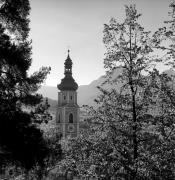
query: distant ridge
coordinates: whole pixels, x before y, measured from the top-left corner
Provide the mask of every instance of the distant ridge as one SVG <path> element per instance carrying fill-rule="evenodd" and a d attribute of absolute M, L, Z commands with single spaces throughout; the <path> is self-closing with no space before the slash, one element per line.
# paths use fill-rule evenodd
<path fill-rule="evenodd" d="M 103 76 L 102 76 L 97 79 L 93 81 L 88 85 L 83 85 L 79 86 L 78 91 L 77 89 L 78 95 L 78 102 L 79 106 L 86 105 L 94 106 L 97 104 L 94 101 L 94 100 L 100 93 L 100 92 L 97 88 L 97 86 L 101 86 L 101 84 L 107 79 Z M 49 86 L 42 86 L 39 90 L 38 92 L 42 94 L 44 97 L 48 97 L 49 99 L 57 101 L 58 95 L 58 91 L 57 87 Z M 115 77 L 120 74 L 121 74 L 121 70 L 119 69 L 113 73 L 114 78 Z M 107 84 L 102 87 L 109 89 L 110 87 L 111 89 L 111 85 Z"/>
<path fill-rule="evenodd" d="M 58 96 L 58 91 L 57 87 L 49 86 L 40 86 L 42 87 L 38 90 L 38 94 L 39 93 L 43 95 L 43 97 L 48 97 L 48 98 L 53 100 L 57 100 Z"/>
<path fill-rule="evenodd" d="M 105 77 L 103 75 L 96 80 L 92 81 L 89 85 L 83 85 L 79 86 L 78 91 L 78 102 L 79 106 L 86 105 L 95 106 L 96 104 L 94 101 L 94 100 L 100 93 L 98 89 L 97 90 L 97 86 L 101 86 L 101 84 L 105 81 Z M 58 92 L 58 91 L 57 87 L 47 86 L 42 86 L 39 90 L 38 92 L 42 94 L 45 97 L 47 97 L 52 100 L 49 101 L 52 102 L 54 105 L 57 104 Z M 169 76 L 174 75 L 175 75 L 175 71 L 171 70 L 167 70 L 163 72 L 169 75 Z M 117 69 L 113 74 L 113 75 L 111 76 L 116 77 L 120 74 L 121 74 L 121 69 Z M 103 87 L 107 89 L 108 89 L 115 87 L 109 84 L 105 84 Z M 121 85 L 122 84 L 117 84 L 119 85 L 115 86 L 116 89 L 120 89 Z"/>

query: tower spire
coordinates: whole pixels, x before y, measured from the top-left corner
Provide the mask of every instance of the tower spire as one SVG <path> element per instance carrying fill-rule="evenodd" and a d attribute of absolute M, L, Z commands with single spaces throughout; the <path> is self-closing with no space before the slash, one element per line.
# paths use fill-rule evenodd
<path fill-rule="evenodd" d="M 69 55 L 70 50 L 68 48 L 68 54 L 67 59 L 66 59 L 64 64 L 65 66 L 65 73 L 64 71 L 65 76 L 72 76 L 72 64 L 73 64 L 71 59 Z"/>
<path fill-rule="evenodd" d="M 65 77 L 62 80 L 60 84 L 58 85 L 58 89 L 63 90 L 63 89 L 68 90 L 75 90 L 75 92 L 78 88 L 78 86 L 74 79 L 73 80 L 72 73 L 72 64 L 73 64 L 71 59 L 69 55 L 70 51 L 68 48 L 68 55 L 66 61 L 65 59 L 64 68 L 65 69 L 64 72 Z"/>
<path fill-rule="evenodd" d="M 69 52 L 70 54 L 70 50 L 68 48 L 68 54 L 67 59 L 70 59 Z"/>

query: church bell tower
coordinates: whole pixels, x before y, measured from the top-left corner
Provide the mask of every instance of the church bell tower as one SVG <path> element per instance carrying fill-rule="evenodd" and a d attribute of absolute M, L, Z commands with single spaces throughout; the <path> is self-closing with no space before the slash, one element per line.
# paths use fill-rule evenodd
<path fill-rule="evenodd" d="M 72 61 L 70 58 L 69 53 L 69 49 L 68 51 L 68 55 L 66 61 L 65 59 L 64 68 L 65 66 L 64 73 L 65 77 L 61 80 L 61 83 L 57 85 L 58 90 L 59 88 L 58 97 L 58 101 L 56 117 L 56 124 L 60 133 L 61 133 L 63 138 L 71 137 L 72 138 L 77 137 L 79 133 L 79 107 L 77 103 L 77 93 L 78 85 L 75 81 L 72 76 Z"/>

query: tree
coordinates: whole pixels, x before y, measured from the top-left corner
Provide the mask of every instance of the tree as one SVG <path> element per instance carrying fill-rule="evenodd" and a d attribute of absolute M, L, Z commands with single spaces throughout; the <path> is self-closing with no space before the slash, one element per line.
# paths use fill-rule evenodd
<path fill-rule="evenodd" d="M 115 88 L 116 83 L 122 83 L 120 90 L 113 89 L 111 90 L 106 90 L 99 86 L 102 95 L 98 97 L 96 101 L 100 106 L 96 109 L 90 108 L 88 112 L 92 122 L 91 132 L 87 133 L 70 143 L 70 147 L 67 158 L 69 162 L 67 166 L 78 172 L 83 177 L 94 176 L 100 179 L 174 179 L 175 175 L 174 168 L 174 147 L 175 143 L 174 122 L 175 94 L 172 85 L 172 78 L 160 73 L 154 68 L 154 64 L 160 61 L 155 53 L 162 41 L 155 38 L 155 34 L 151 37 L 151 32 L 147 31 L 138 23 L 140 15 L 137 11 L 134 5 L 125 6 L 126 17 L 122 23 L 117 22 L 113 17 L 108 24 L 104 25 L 104 37 L 103 41 L 107 50 L 104 65 L 107 70 L 107 79 L 106 83 L 113 83 Z M 122 69 L 122 74 L 114 78 L 113 74 L 118 68 Z M 165 48 L 159 48 L 163 53 Z"/>
<path fill-rule="evenodd" d="M 141 14 L 138 14 L 136 9 L 134 5 L 125 7 L 126 17 L 123 23 L 118 23 L 113 17 L 110 22 L 109 25 L 105 24 L 104 31 L 104 38 L 103 40 L 107 50 L 106 57 L 104 61 L 105 68 L 109 70 L 107 73 L 110 82 L 110 77 L 114 70 L 119 66 L 123 69 L 123 73 L 119 76 L 112 80 L 114 83 L 118 81 L 124 83 L 119 93 L 115 93 L 116 100 L 117 104 L 115 102 L 115 117 L 105 120 L 106 121 L 110 121 L 110 124 L 116 125 L 110 127 L 115 129 L 112 131 L 119 131 L 115 135 L 116 142 L 120 156 L 125 158 L 120 160 L 120 162 L 124 171 L 130 178 L 135 179 L 138 174 L 139 161 L 138 161 L 141 149 L 139 148 L 140 139 L 143 129 L 143 122 L 139 121 L 143 119 L 143 115 L 147 109 L 145 102 L 144 96 L 139 94 L 144 93 L 145 88 L 147 85 L 147 78 L 142 75 L 143 71 L 147 71 L 151 67 L 152 63 L 152 57 L 150 57 L 153 50 L 151 45 L 151 41 L 150 32 L 145 31 L 143 27 L 137 22 Z M 113 109 L 109 106 L 107 114 L 109 115 Z M 104 109 L 108 107 L 108 103 L 105 103 Z M 117 140 L 120 138 L 122 140 Z M 113 118 L 113 122 L 111 122 Z"/>
<path fill-rule="evenodd" d="M 153 37 L 153 41 L 154 47 L 163 52 L 162 55 L 163 55 L 161 61 L 163 60 L 165 65 L 167 65 L 172 68 L 174 69 L 175 65 L 174 57 L 175 47 L 174 43 L 175 28 L 174 24 L 175 18 L 174 13 L 175 15 L 175 1 L 172 1 L 169 6 L 170 8 L 169 15 L 170 19 L 166 21 L 164 21 L 164 25 L 166 26 L 160 28 L 154 33 Z"/>
<path fill-rule="evenodd" d="M 29 17 L 28 17 L 30 9 L 29 1 L 19 0 L 1 0 L 0 3 L 0 103 L 0 147 L 2 155 L 1 157 L 1 166 L 5 163 L 11 162 L 23 167 L 28 170 L 37 165 L 44 165 L 44 159 L 47 155 L 49 151 L 45 139 L 43 138 L 43 134 L 38 125 L 38 123 L 42 123 L 44 109 L 48 109 L 48 106 L 36 107 L 42 100 L 42 96 L 36 93 L 41 84 L 46 78 L 47 75 L 50 71 L 50 67 L 43 67 L 38 71 L 29 76 L 28 71 L 32 63 L 31 54 L 31 42 L 28 37 L 29 31 Z"/>

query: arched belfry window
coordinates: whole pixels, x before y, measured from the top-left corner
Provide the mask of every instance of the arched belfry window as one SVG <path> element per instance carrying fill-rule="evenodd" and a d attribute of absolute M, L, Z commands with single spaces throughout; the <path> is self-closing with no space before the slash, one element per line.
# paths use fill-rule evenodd
<path fill-rule="evenodd" d="M 61 122 L 61 118 L 59 113 L 58 116 L 58 121 L 56 122 L 60 123 Z"/>
<path fill-rule="evenodd" d="M 69 115 L 69 123 L 73 123 L 73 114 L 71 112 Z"/>

